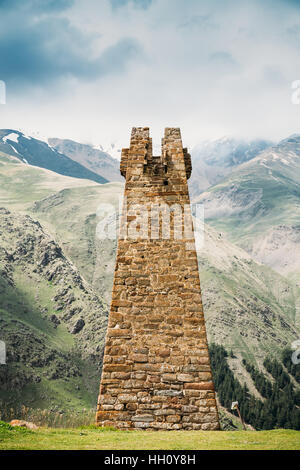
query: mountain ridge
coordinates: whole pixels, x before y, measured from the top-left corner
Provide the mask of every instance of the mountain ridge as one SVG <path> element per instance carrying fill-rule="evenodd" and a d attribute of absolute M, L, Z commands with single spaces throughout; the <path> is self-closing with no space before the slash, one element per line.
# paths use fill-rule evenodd
<path fill-rule="evenodd" d="M 8 129 L 0 129 L 0 149 L 3 153 L 11 155 L 17 158 L 27 164 L 51 170 L 59 174 L 84 179 L 89 179 L 98 183 L 101 184 L 108 182 L 105 178 L 93 172 L 87 168 L 51 147 L 45 142 L 26 135 L 19 131 Z"/>
<path fill-rule="evenodd" d="M 103 177 L 109 181 L 122 181 L 123 179 L 120 173 L 120 169 L 119 168 L 120 162 L 104 151 L 87 144 L 84 144 L 68 139 L 49 138 L 48 141 L 51 147 L 64 154 L 73 160 L 76 161 L 87 168 Z"/>
<path fill-rule="evenodd" d="M 249 253 L 258 261 L 263 262 L 280 273 L 292 279 L 297 283 L 300 278 L 300 267 L 294 262 L 300 254 L 300 137 L 293 136 L 283 140 L 278 144 L 267 149 L 251 160 L 235 168 L 232 172 L 216 185 L 209 188 L 199 196 L 195 198 L 195 202 L 204 204 L 205 215 L 207 222 L 226 235 L 230 241 L 239 245 Z"/>
<path fill-rule="evenodd" d="M 274 144 L 270 141 L 261 139 L 248 140 L 229 137 L 223 137 L 219 139 L 200 142 L 191 151 L 193 172 L 189 183 L 190 192 L 192 197 L 198 196 L 209 187 L 216 184 L 233 171 L 234 168 L 246 161 L 250 161 L 265 149 Z"/>
<path fill-rule="evenodd" d="M 0 309 L 1 339 L 5 341 L 7 346 L 7 365 L 0 368 L 0 399 L 7 403 L 22 399 L 32 405 L 31 393 L 40 397 L 37 401 L 40 406 L 50 406 L 58 401 L 65 407 L 69 407 L 68 400 L 80 407 L 95 405 L 100 371 L 108 311 L 105 303 L 93 291 L 70 260 L 66 258 L 61 248 L 36 220 L 27 215 L 21 215 L 0 207 L 0 228 L 1 238 L 0 261 L 0 282 L 1 300 Z M 86 389 L 82 389 L 82 383 L 88 381 Z M 59 390 L 59 400 L 54 396 Z"/>

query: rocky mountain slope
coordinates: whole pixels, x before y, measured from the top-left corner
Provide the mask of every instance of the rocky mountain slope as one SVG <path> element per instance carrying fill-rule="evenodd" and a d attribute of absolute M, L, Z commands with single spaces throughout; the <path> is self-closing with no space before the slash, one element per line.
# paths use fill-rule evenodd
<path fill-rule="evenodd" d="M 117 159 L 113 158 L 107 153 L 99 149 L 86 144 L 82 144 L 74 141 L 65 139 L 52 138 L 48 140 L 50 146 L 68 157 L 84 166 L 98 175 L 103 176 L 106 180 L 115 182 L 116 181 L 122 181 L 122 177 L 120 174 L 119 167 L 120 163 Z"/>
<path fill-rule="evenodd" d="M 290 345 L 294 338 L 298 337 L 300 331 L 297 325 L 300 313 L 297 309 L 297 305 L 300 299 L 300 290 L 269 268 L 254 261 L 245 251 L 230 243 L 217 232 L 206 224 L 205 235 L 205 242 L 202 250 L 198 254 L 200 274 L 209 341 L 224 345 L 227 350 L 231 349 L 238 358 L 242 356 L 260 364 L 268 353 L 273 355 Z"/>
<path fill-rule="evenodd" d="M 239 166 L 230 175 L 201 195 L 195 200 L 204 204 L 206 221 L 219 231 L 224 232 L 229 239 L 243 248 L 255 259 L 268 265 L 280 273 L 297 282 L 300 280 L 300 221 L 300 136 L 293 136 L 284 140 L 277 145 L 266 150 L 250 161 Z"/>
<path fill-rule="evenodd" d="M 107 316 L 107 308 L 101 297 L 97 296 L 80 274 L 76 267 L 64 255 L 60 247 L 38 222 L 29 217 L 0 208 L 0 324 L 1 340 L 5 340 L 7 347 L 7 364 L 0 367 L 0 401 L 13 404 L 19 399 L 28 406 L 52 407 L 58 404 L 64 408 L 81 407 L 90 407 L 95 404 L 100 372 Z"/>
<path fill-rule="evenodd" d="M 193 148 L 191 152 L 193 169 L 191 178 L 189 182 L 190 193 L 192 197 L 197 196 L 208 188 L 222 180 L 226 175 L 230 174 L 235 167 L 243 163 L 251 160 L 264 150 L 273 144 L 268 141 L 260 139 L 249 141 L 227 137 L 224 137 L 219 139 L 210 141 L 205 141 L 200 143 Z"/>
<path fill-rule="evenodd" d="M 55 148 L 49 146 L 48 143 L 26 135 L 19 131 L 7 129 L 0 129 L 0 152 L 14 156 L 25 163 L 54 171 L 59 174 L 78 178 L 91 180 L 101 184 L 107 182 L 106 178 L 94 172 L 77 162 L 62 153 L 58 152 Z"/>

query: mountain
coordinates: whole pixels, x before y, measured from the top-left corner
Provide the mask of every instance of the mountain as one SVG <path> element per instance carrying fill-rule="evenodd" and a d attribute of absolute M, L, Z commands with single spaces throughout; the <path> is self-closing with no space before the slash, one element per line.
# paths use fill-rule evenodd
<path fill-rule="evenodd" d="M 12 406 L 20 401 L 28 406 L 78 408 L 95 406 L 102 358 L 107 317 L 107 307 L 101 298 L 95 294 L 74 265 L 65 256 L 61 248 L 38 222 L 29 217 L 0 208 L 0 231 L 1 235 L 0 258 L 0 320 L 1 340 L 5 340 L 7 347 L 7 365 L 0 368 L 0 401 Z"/>
<path fill-rule="evenodd" d="M 240 359 L 244 357 L 260 364 L 267 353 L 273 353 L 289 345 L 298 333 L 295 326 L 297 314 L 296 305 L 300 296 L 300 290 L 287 280 L 269 268 L 257 263 L 242 249 L 233 245 L 208 225 L 206 228 L 204 249 L 199 253 L 199 264 L 203 295 L 204 308 L 207 321 L 209 339 L 225 346 L 228 350 L 233 349 Z M 111 295 L 117 240 L 103 239 L 97 238 L 97 227 L 101 226 L 103 219 L 102 208 L 111 203 L 117 211 L 119 207 L 119 198 L 123 192 L 123 186 L 118 182 L 104 185 L 73 187 L 59 190 L 39 199 L 38 186 L 32 184 L 32 196 L 37 199 L 26 208 L 26 212 L 49 230 L 86 280 L 100 296 L 109 302 Z M 0 201 L 4 199 L 5 191 L 0 190 Z M 10 204 L 14 205 L 14 195 L 10 194 Z"/>
<path fill-rule="evenodd" d="M 267 265 L 296 282 L 300 282 L 300 266 L 299 262 L 300 254 L 300 136 L 292 136 L 261 153 L 251 160 L 234 169 L 231 174 L 194 200 L 205 205 L 205 220 L 219 231 L 224 232 L 230 241 L 237 244 L 249 253 L 254 259 Z"/>
<path fill-rule="evenodd" d="M 256 157 L 261 152 L 273 144 L 268 141 L 260 139 L 249 141 L 227 137 L 224 137 L 219 139 L 210 141 L 205 141 L 195 146 L 191 152 L 193 170 L 189 185 L 191 196 L 197 196 L 211 186 L 217 183 L 230 173 L 237 166 Z"/>
<path fill-rule="evenodd" d="M 0 227 L 6 241 L 0 244 L 13 259 L 4 262 L 12 264 L 13 276 L 9 299 L 2 308 L 1 313 L 7 311 L 10 305 L 9 316 L 17 335 L 22 335 L 23 325 L 19 323 L 20 317 L 29 324 L 17 304 L 10 299 L 20 299 L 17 289 L 22 290 L 22 299 L 30 299 L 27 310 L 34 313 L 33 317 L 38 320 L 44 307 L 61 322 L 54 330 L 57 335 L 62 327 L 67 339 L 63 347 L 68 347 L 68 341 L 75 341 L 80 360 L 86 361 L 79 370 L 83 375 L 72 378 L 65 375 L 50 379 L 51 360 L 44 362 L 38 373 L 29 366 L 24 366 L 31 379 L 18 388 L 29 387 L 24 396 L 41 406 L 38 401 L 40 392 L 45 395 L 48 386 L 52 397 L 53 386 L 64 392 L 72 405 L 92 400 L 90 395 L 84 399 L 83 392 L 88 382 L 84 370 L 91 374 L 95 399 L 97 394 L 96 383 L 99 378 L 99 356 L 103 343 L 103 330 L 107 313 L 103 299 L 106 303 L 110 301 L 117 241 L 113 239 L 99 239 L 97 230 L 103 226 L 104 209 L 110 204 L 117 209 L 124 185 L 120 183 L 97 184 L 93 182 L 57 175 L 49 170 L 28 166 L 15 157 L 0 153 L 0 205 L 19 213 L 27 214 L 31 218 L 3 213 L 7 220 Z M 243 358 L 260 368 L 266 355 L 278 356 L 280 352 L 299 336 L 299 308 L 300 290 L 289 280 L 253 259 L 245 250 L 232 244 L 219 231 L 207 225 L 205 232 L 205 244 L 199 255 L 199 263 L 203 302 L 209 341 L 221 344 L 229 351 L 233 350 L 235 358 L 230 361 L 230 365 L 242 384 L 246 382 L 252 394 L 258 393 L 249 374 L 242 365 Z M 39 242 L 45 238 L 51 241 L 47 258 L 52 260 L 52 252 L 61 254 L 51 262 L 55 267 L 58 260 L 65 266 L 57 271 L 62 275 L 54 281 L 47 279 L 49 267 L 40 268 L 39 261 L 43 252 Z M 86 305 L 86 309 L 70 319 L 59 310 L 59 295 L 66 295 L 61 302 L 68 311 L 68 296 L 72 290 L 79 305 Z M 81 292 L 71 275 L 71 266 L 75 266 L 82 283 L 88 293 L 81 300 L 77 297 Z M 41 341 L 46 330 L 43 323 L 35 324 L 34 332 Z M 84 328 L 76 334 L 71 334 L 77 320 L 85 320 Z M 35 375 L 46 381 L 43 389 L 35 389 Z M 37 241 L 31 242 L 27 232 L 28 223 L 32 229 L 31 237 L 37 237 Z M 31 347 L 34 355 L 39 355 L 39 348 L 36 341 Z M 66 406 L 62 396 L 58 393 L 56 403 Z M 53 349 L 53 342 L 44 343 L 43 347 Z M 27 350 L 24 340 L 21 344 L 18 351 Z M 64 294 L 59 290 L 70 285 L 70 290 Z M 69 354 L 70 350 L 58 349 L 58 353 Z M 91 305 L 89 295 L 98 299 Z M 34 395 L 29 395 L 32 388 L 39 391 Z M 22 255 L 20 262 L 16 258 L 15 253 Z M 49 326 L 57 322 L 54 316 Z M 7 242 L 12 237 L 11 249 Z M 44 286 L 40 291 L 36 291 L 39 285 Z M 91 359 L 94 367 L 87 365 Z M 53 368 L 58 360 L 55 355 Z M 91 372 L 98 373 L 97 379 Z"/>
<path fill-rule="evenodd" d="M 203 247 L 198 254 L 203 300 L 209 342 L 223 345 L 228 351 L 232 350 L 238 359 L 244 358 L 261 365 L 264 357 L 269 354 L 274 356 L 286 347 L 290 346 L 292 341 L 299 336 L 300 312 L 297 307 L 300 303 L 300 290 L 286 279 L 267 267 L 254 261 L 245 251 L 229 242 L 218 232 L 206 224 L 205 229 L 205 239 Z"/>
<path fill-rule="evenodd" d="M 110 298 L 110 278 L 105 275 L 108 270 L 112 276 L 114 269 L 113 251 L 110 246 L 102 247 L 99 253 L 97 239 L 95 235 L 96 226 L 99 221 L 97 213 L 102 204 L 112 204 L 118 207 L 120 197 L 123 192 L 123 185 L 119 183 L 109 183 L 101 185 L 91 181 L 77 179 L 59 175 L 51 171 L 27 165 L 14 157 L 6 155 L 0 153 L 0 205 L 12 210 L 26 213 L 38 220 L 51 232 L 66 254 L 80 269 L 85 265 L 84 277 L 101 292 L 108 302 Z M 98 267 L 105 268 L 97 282 L 92 279 L 98 279 Z"/>
<path fill-rule="evenodd" d="M 123 177 L 121 176 L 119 167 L 120 163 L 117 159 L 113 158 L 106 152 L 98 148 L 92 147 L 91 145 L 83 144 L 70 140 L 64 139 L 50 138 L 48 141 L 51 147 L 55 149 L 59 152 L 65 155 L 84 166 L 93 172 L 105 178 L 109 181 L 122 181 Z"/>
<path fill-rule="evenodd" d="M 49 170 L 29 165 L 12 155 L 5 154 L 0 151 L 0 206 L 8 206 L 14 210 L 20 210 L 24 211 L 27 207 L 31 206 L 33 202 L 46 196 L 63 189 L 86 187 L 99 187 L 100 185 L 94 181 L 64 176 Z"/>
<path fill-rule="evenodd" d="M 45 142 L 26 135 L 19 131 L 7 129 L 0 129 L 0 152 L 14 156 L 25 163 L 54 171 L 59 174 L 84 179 L 88 179 L 101 184 L 108 182 L 105 178 L 94 172 L 51 147 Z"/>

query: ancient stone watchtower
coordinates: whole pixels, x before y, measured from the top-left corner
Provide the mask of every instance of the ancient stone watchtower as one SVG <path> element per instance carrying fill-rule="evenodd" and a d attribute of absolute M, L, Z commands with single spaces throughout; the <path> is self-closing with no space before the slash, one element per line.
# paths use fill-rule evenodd
<path fill-rule="evenodd" d="M 189 430 L 193 429 L 212 430 L 220 429 L 209 357 L 204 319 L 187 181 L 191 173 L 191 159 L 186 149 L 183 149 L 179 128 L 167 128 L 162 143 L 162 155 L 158 157 L 152 156 L 152 143 L 148 128 L 132 128 L 130 148 L 122 151 L 121 173 L 126 179 L 125 194 L 121 226 L 122 230 L 118 246 L 111 306 L 105 349 L 96 424 L 127 429 L 140 428 L 158 430 Z"/>

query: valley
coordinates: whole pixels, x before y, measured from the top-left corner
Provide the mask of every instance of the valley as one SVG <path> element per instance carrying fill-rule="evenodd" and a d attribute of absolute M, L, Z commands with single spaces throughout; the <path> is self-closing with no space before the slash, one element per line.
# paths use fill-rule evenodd
<path fill-rule="evenodd" d="M 112 286 L 117 240 L 97 238 L 97 226 L 103 222 L 102 204 L 110 204 L 118 211 L 123 182 L 110 182 L 102 184 L 86 179 L 75 178 L 27 164 L 15 155 L 2 152 L 0 156 L 1 260 L 1 335 L 15 347 L 8 352 L 14 375 L 1 376 L 2 383 L 6 383 L 6 391 L 18 375 L 12 401 L 22 398 L 26 405 L 70 408 L 94 406 L 98 389 L 106 321 Z M 242 365 L 244 358 L 266 374 L 263 364 L 266 355 L 277 357 L 299 337 L 300 289 L 297 285 L 298 266 L 295 251 L 299 246 L 294 230 L 299 221 L 298 207 L 297 156 L 291 154 L 296 167 L 290 170 L 278 158 L 271 159 L 272 178 L 265 165 L 269 149 L 240 165 L 235 166 L 222 182 L 195 196 L 194 200 L 206 205 L 205 245 L 198 255 L 203 301 L 209 342 L 222 345 L 235 356 L 227 361 L 241 384 L 246 383 L 252 394 L 260 396 L 251 378 Z M 46 247 L 51 263 L 61 265 L 54 279 L 38 262 L 43 238 L 48 240 Z M 44 360 L 35 362 L 41 346 L 46 353 Z M 32 340 L 32 352 L 25 345 L 28 337 Z M 2 390 L 0 399 L 8 401 L 8 393 Z M 29 251 L 21 240 L 30 240 Z M 260 239 L 276 239 L 272 245 Z M 53 247 L 59 258 L 52 259 Z M 55 359 L 51 360 L 54 344 L 56 353 Z M 274 164 L 277 169 L 276 177 L 281 183 L 274 179 Z M 294 244 L 293 257 L 291 251 L 290 238 Z M 63 368 L 63 362 L 68 362 L 71 367 Z M 283 190 L 284 180 L 288 180 L 287 188 Z M 277 231 L 276 238 L 269 230 Z M 30 366 L 21 362 L 26 358 Z M 287 245 L 282 249 L 282 238 Z M 67 313 L 74 308 L 75 314 Z M 16 290 L 21 293 L 14 296 Z"/>

